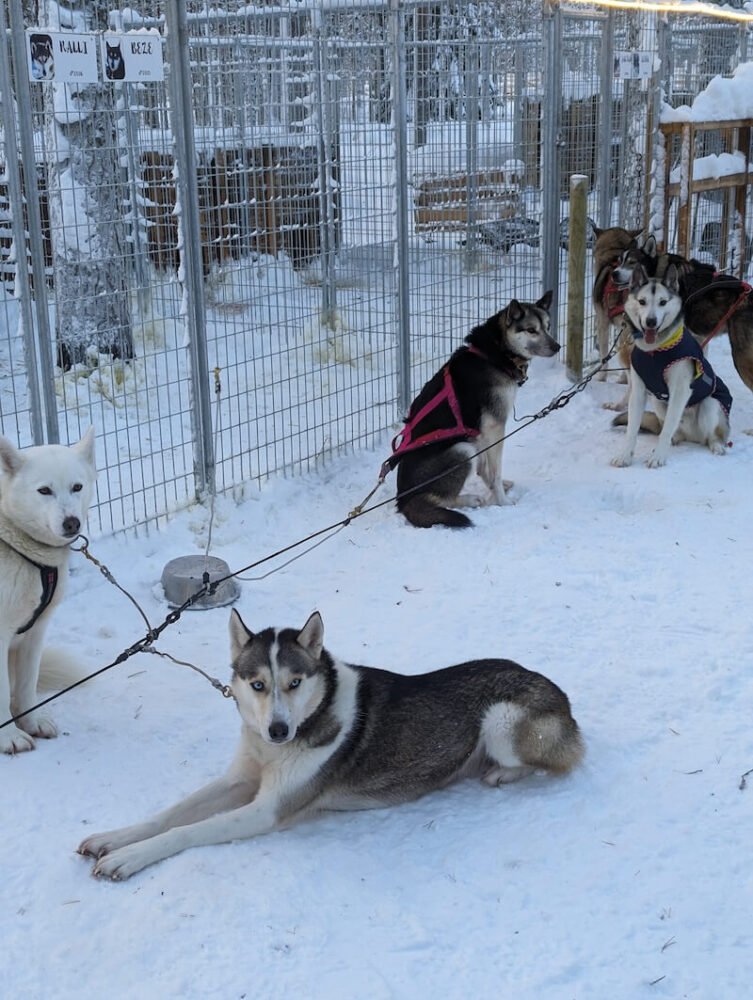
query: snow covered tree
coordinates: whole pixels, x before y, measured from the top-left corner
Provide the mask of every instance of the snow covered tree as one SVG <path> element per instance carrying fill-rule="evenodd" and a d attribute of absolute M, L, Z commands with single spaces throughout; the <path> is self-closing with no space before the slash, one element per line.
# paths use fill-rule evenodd
<path fill-rule="evenodd" d="M 77 85 L 53 83 L 47 89 L 48 190 L 55 288 L 58 363 L 67 370 L 72 364 L 91 362 L 101 353 L 117 359 L 133 357 L 129 298 L 126 286 L 126 256 L 129 251 L 122 210 L 126 197 L 120 168 L 112 84 Z M 53 31 L 101 31 L 107 29 L 110 4 L 107 0 L 89 0 L 76 4 L 74 0 L 44 0 L 44 23 Z"/>

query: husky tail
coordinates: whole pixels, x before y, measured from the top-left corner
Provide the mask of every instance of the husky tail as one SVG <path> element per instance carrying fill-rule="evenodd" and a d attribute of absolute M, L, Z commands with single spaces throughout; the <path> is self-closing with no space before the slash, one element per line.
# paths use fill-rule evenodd
<path fill-rule="evenodd" d="M 77 657 L 58 647 L 46 647 L 42 652 L 41 665 L 38 686 L 38 691 L 53 691 L 62 689 L 81 680 L 90 673 Z"/>
<path fill-rule="evenodd" d="M 443 507 L 436 502 L 430 494 L 414 494 L 397 501 L 398 509 L 411 524 L 417 527 L 429 528 L 435 525 L 443 525 L 453 528 L 464 528 L 472 526 L 472 521 L 465 515 L 457 511 Z"/>
<path fill-rule="evenodd" d="M 575 768 L 582 760 L 586 749 L 576 721 L 570 713 L 568 704 L 566 712 L 555 711 L 532 715 L 519 721 L 514 740 L 516 753 L 524 764 L 530 767 L 544 769 L 555 774 L 565 774 Z"/>

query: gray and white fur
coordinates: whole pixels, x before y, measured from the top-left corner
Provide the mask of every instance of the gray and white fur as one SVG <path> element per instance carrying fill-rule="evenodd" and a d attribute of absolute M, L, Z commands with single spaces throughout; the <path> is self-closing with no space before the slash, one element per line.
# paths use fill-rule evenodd
<path fill-rule="evenodd" d="M 668 399 L 664 401 L 652 396 L 655 413 L 644 412 L 650 392 L 631 362 L 626 442 L 610 464 L 617 467 L 626 467 L 632 463 L 639 432 L 643 429 L 659 434 L 658 442 L 645 461 L 649 468 L 661 467 L 666 464 L 672 445 L 685 441 L 705 444 L 713 454 L 723 455 L 730 430 L 728 415 L 712 395 L 692 406 L 688 405 L 695 371 L 694 364 L 688 357 L 671 364 L 665 371 Z M 651 354 L 662 350 L 684 319 L 677 266 L 673 263 L 668 266 L 663 280 L 650 277 L 640 264 L 634 270 L 625 307 L 627 326 L 633 335 L 634 350 Z M 624 420 L 622 415 L 612 423 L 619 426 Z"/>
<path fill-rule="evenodd" d="M 232 687 L 242 719 L 241 737 L 234 759 L 225 775 L 181 802 L 141 824 L 86 838 L 77 850 L 96 859 L 93 874 L 120 880 L 187 848 L 244 839 L 284 828 L 320 811 L 379 808 L 410 801 L 465 777 L 477 776 L 493 787 L 523 778 L 537 769 L 563 775 L 579 764 L 585 749 L 566 694 L 549 679 L 505 659 L 478 660 L 416 676 L 344 663 L 323 648 L 323 622 L 316 611 L 301 629 L 268 629 L 252 634 L 234 610 L 229 621 L 233 664 Z"/>

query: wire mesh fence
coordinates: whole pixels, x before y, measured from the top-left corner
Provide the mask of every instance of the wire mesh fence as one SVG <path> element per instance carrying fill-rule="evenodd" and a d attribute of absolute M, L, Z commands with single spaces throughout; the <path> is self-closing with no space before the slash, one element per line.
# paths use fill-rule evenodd
<path fill-rule="evenodd" d="M 561 316 L 567 302 L 568 188 L 571 173 L 589 178 L 588 214 L 599 224 L 644 225 L 651 215 L 649 179 L 662 98 L 670 107 L 686 103 L 718 73 L 731 73 L 746 54 L 747 32 L 737 25 L 526 3 L 311 2 L 261 7 L 148 0 L 122 14 L 100 3 L 8 0 L 0 17 L 0 411 L 2 431 L 22 444 L 75 440 L 90 422 L 97 427 L 100 475 L 94 523 L 103 532 L 150 523 L 212 490 L 237 491 L 278 471 L 309 467 L 339 448 L 374 445 L 402 416 L 414 392 L 473 326 L 514 298 L 533 299 L 554 286 Z M 745 252 L 746 241 L 728 239 L 721 207 L 727 195 L 704 191 L 694 195 L 692 249 Z M 727 151 L 709 131 L 703 149 Z M 667 242 L 676 231 L 676 213 L 666 216 Z"/>

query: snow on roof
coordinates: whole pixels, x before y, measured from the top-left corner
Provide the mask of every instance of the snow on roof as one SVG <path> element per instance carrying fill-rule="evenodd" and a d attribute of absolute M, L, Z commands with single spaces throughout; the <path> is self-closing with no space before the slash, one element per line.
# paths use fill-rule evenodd
<path fill-rule="evenodd" d="M 691 106 L 685 105 L 673 108 L 667 104 L 662 104 L 661 123 L 692 121 L 720 121 L 744 118 L 753 118 L 753 62 L 747 62 L 738 66 L 732 77 L 715 76 L 703 91 L 696 96 Z"/>

